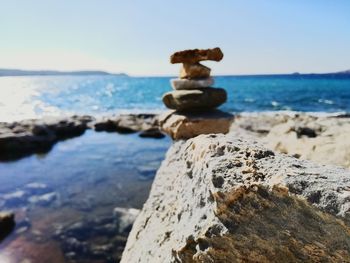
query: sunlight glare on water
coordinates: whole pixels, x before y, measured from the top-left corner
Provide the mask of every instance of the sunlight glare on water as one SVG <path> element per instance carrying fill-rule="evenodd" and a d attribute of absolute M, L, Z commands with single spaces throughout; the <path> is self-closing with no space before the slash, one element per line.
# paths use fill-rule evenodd
<path fill-rule="evenodd" d="M 2 77 L 0 80 L 0 121 L 14 121 L 23 119 L 36 118 L 40 117 L 42 113 L 53 116 L 59 114 L 59 110 L 56 108 L 44 103 L 43 101 L 38 98 L 39 94 L 39 90 L 40 86 L 36 85 L 35 79 L 22 78 L 18 77 Z"/>

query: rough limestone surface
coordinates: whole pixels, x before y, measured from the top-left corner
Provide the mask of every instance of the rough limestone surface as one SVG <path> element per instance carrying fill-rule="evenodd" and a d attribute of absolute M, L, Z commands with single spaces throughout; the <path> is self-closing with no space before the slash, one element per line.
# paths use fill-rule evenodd
<path fill-rule="evenodd" d="M 182 63 L 195 64 L 201 61 L 207 60 L 216 61 L 221 61 L 223 57 L 223 54 L 220 48 L 216 47 L 218 48 L 208 49 L 197 49 L 187 50 L 176 52 L 170 57 L 170 62 L 173 64 L 178 63 Z"/>
<path fill-rule="evenodd" d="M 194 64 L 190 64 L 184 63 L 180 71 L 180 78 L 183 79 L 194 79 L 209 78 L 211 70 L 211 69 L 199 63 Z"/>
<path fill-rule="evenodd" d="M 234 115 L 218 110 L 213 110 L 201 113 L 185 113 L 173 112 L 171 111 L 164 114 L 159 118 L 159 122 L 162 130 L 175 140 L 192 138 L 201 134 L 220 133 L 225 134 L 229 132 L 232 121 L 233 123 Z"/>
<path fill-rule="evenodd" d="M 202 135 L 189 140 L 176 142 L 169 150 L 157 174 L 149 197 L 135 223 L 129 237 L 121 262 L 125 263 L 140 262 L 350 262 L 350 172 L 346 169 L 330 166 L 323 166 L 270 151 L 254 142 L 245 140 L 229 135 Z"/>
<path fill-rule="evenodd" d="M 172 79 L 170 80 L 172 88 L 176 90 L 193 89 L 209 87 L 213 85 L 214 83 L 214 79 L 212 78 L 207 78 L 203 79 L 198 79 L 194 80 L 186 79 Z"/>
<path fill-rule="evenodd" d="M 231 127 L 231 132 L 240 135 L 250 136 L 258 140 L 270 149 L 300 158 L 314 161 L 318 163 L 338 165 L 350 168 L 350 117 L 340 115 L 330 116 L 314 116 L 306 114 L 297 114 L 264 114 L 240 116 L 236 116 L 235 121 Z"/>
<path fill-rule="evenodd" d="M 164 104 L 170 109 L 173 109 L 181 111 L 190 110 L 196 110 L 210 109 L 215 108 L 226 102 L 227 98 L 227 94 L 225 90 L 221 88 L 201 88 L 193 90 L 177 90 L 170 92 L 164 94 L 162 99 Z"/>

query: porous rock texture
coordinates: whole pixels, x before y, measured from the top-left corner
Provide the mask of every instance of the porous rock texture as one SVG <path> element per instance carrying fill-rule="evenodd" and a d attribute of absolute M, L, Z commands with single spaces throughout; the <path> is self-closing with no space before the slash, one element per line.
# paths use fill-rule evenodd
<path fill-rule="evenodd" d="M 281 154 L 277 154 L 251 141 L 248 141 L 229 135 L 202 135 L 186 141 L 178 141 L 169 150 L 157 174 L 149 197 L 134 225 L 129 237 L 121 262 L 125 263 L 140 262 L 350 262 L 350 171 L 332 166 L 322 166 Z"/>

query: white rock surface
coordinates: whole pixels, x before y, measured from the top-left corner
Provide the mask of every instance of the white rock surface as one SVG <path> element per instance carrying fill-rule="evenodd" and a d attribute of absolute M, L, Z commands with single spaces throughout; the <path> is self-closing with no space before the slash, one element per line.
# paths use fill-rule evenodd
<path fill-rule="evenodd" d="M 249 142 L 230 135 L 202 135 L 189 140 L 176 142 L 169 150 L 157 174 L 149 197 L 135 223 L 129 237 L 121 262 L 125 263 L 142 262 L 350 262 L 350 172 L 345 169 L 329 166 L 323 166 L 300 160 L 281 154 L 276 154 L 254 142 Z"/>
<path fill-rule="evenodd" d="M 176 90 L 193 89 L 201 88 L 210 87 L 213 85 L 214 85 L 214 79 L 212 78 L 208 78 L 204 79 L 193 80 L 187 79 L 171 79 L 170 81 L 172 88 Z"/>

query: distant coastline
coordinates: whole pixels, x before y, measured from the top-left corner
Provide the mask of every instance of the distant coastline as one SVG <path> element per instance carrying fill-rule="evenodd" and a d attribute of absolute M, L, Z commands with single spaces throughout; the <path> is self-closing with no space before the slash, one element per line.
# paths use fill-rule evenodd
<path fill-rule="evenodd" d="M 93 75 L 112 76 L 120 76 L 129 77 L 129 75 L 125 73 L 111 73 L 104 71 L 92 70 L 70 71 L 43 70 L 31 70 L 9 69 L 0 69 L 0 77 L 13 76 L 70 76 L 68 75 L 75 76 L 89 76 Z M 297 72 L 291 73 L 261 74 L 239 74 L 241 75 L 234 74 L 226 75 L 228 74 L 220 75 L 216 75 L 216 77 L 226 77 L 230 76 L 239 77 L 291 77 L 295 76 L 296 77 L 341 77 L 350 78 L 350 70 L 345 71 L 336 72 L 330 73 L 301 73 Z M 165 75 L 163 76 L 150 76 L 153 77 L 176 77 L 169 75 Z"/>
<path fill-rule="evenodd" d="M 69 75 L 74 76 L 78 76 L 99 75 L 104 75 L 109 76 L 107 75 L 116 76 L 128 76 L 127 74 L 123 73 L 118 73 L 116 74 L 110 73 L 103 71 L 93 71 L 89 70 L 81 71 L 66 71 L 44 70 L 30 70 L 8 69 L 0 69 L 0 77 L 13 76 L 67 76 Z"/>

